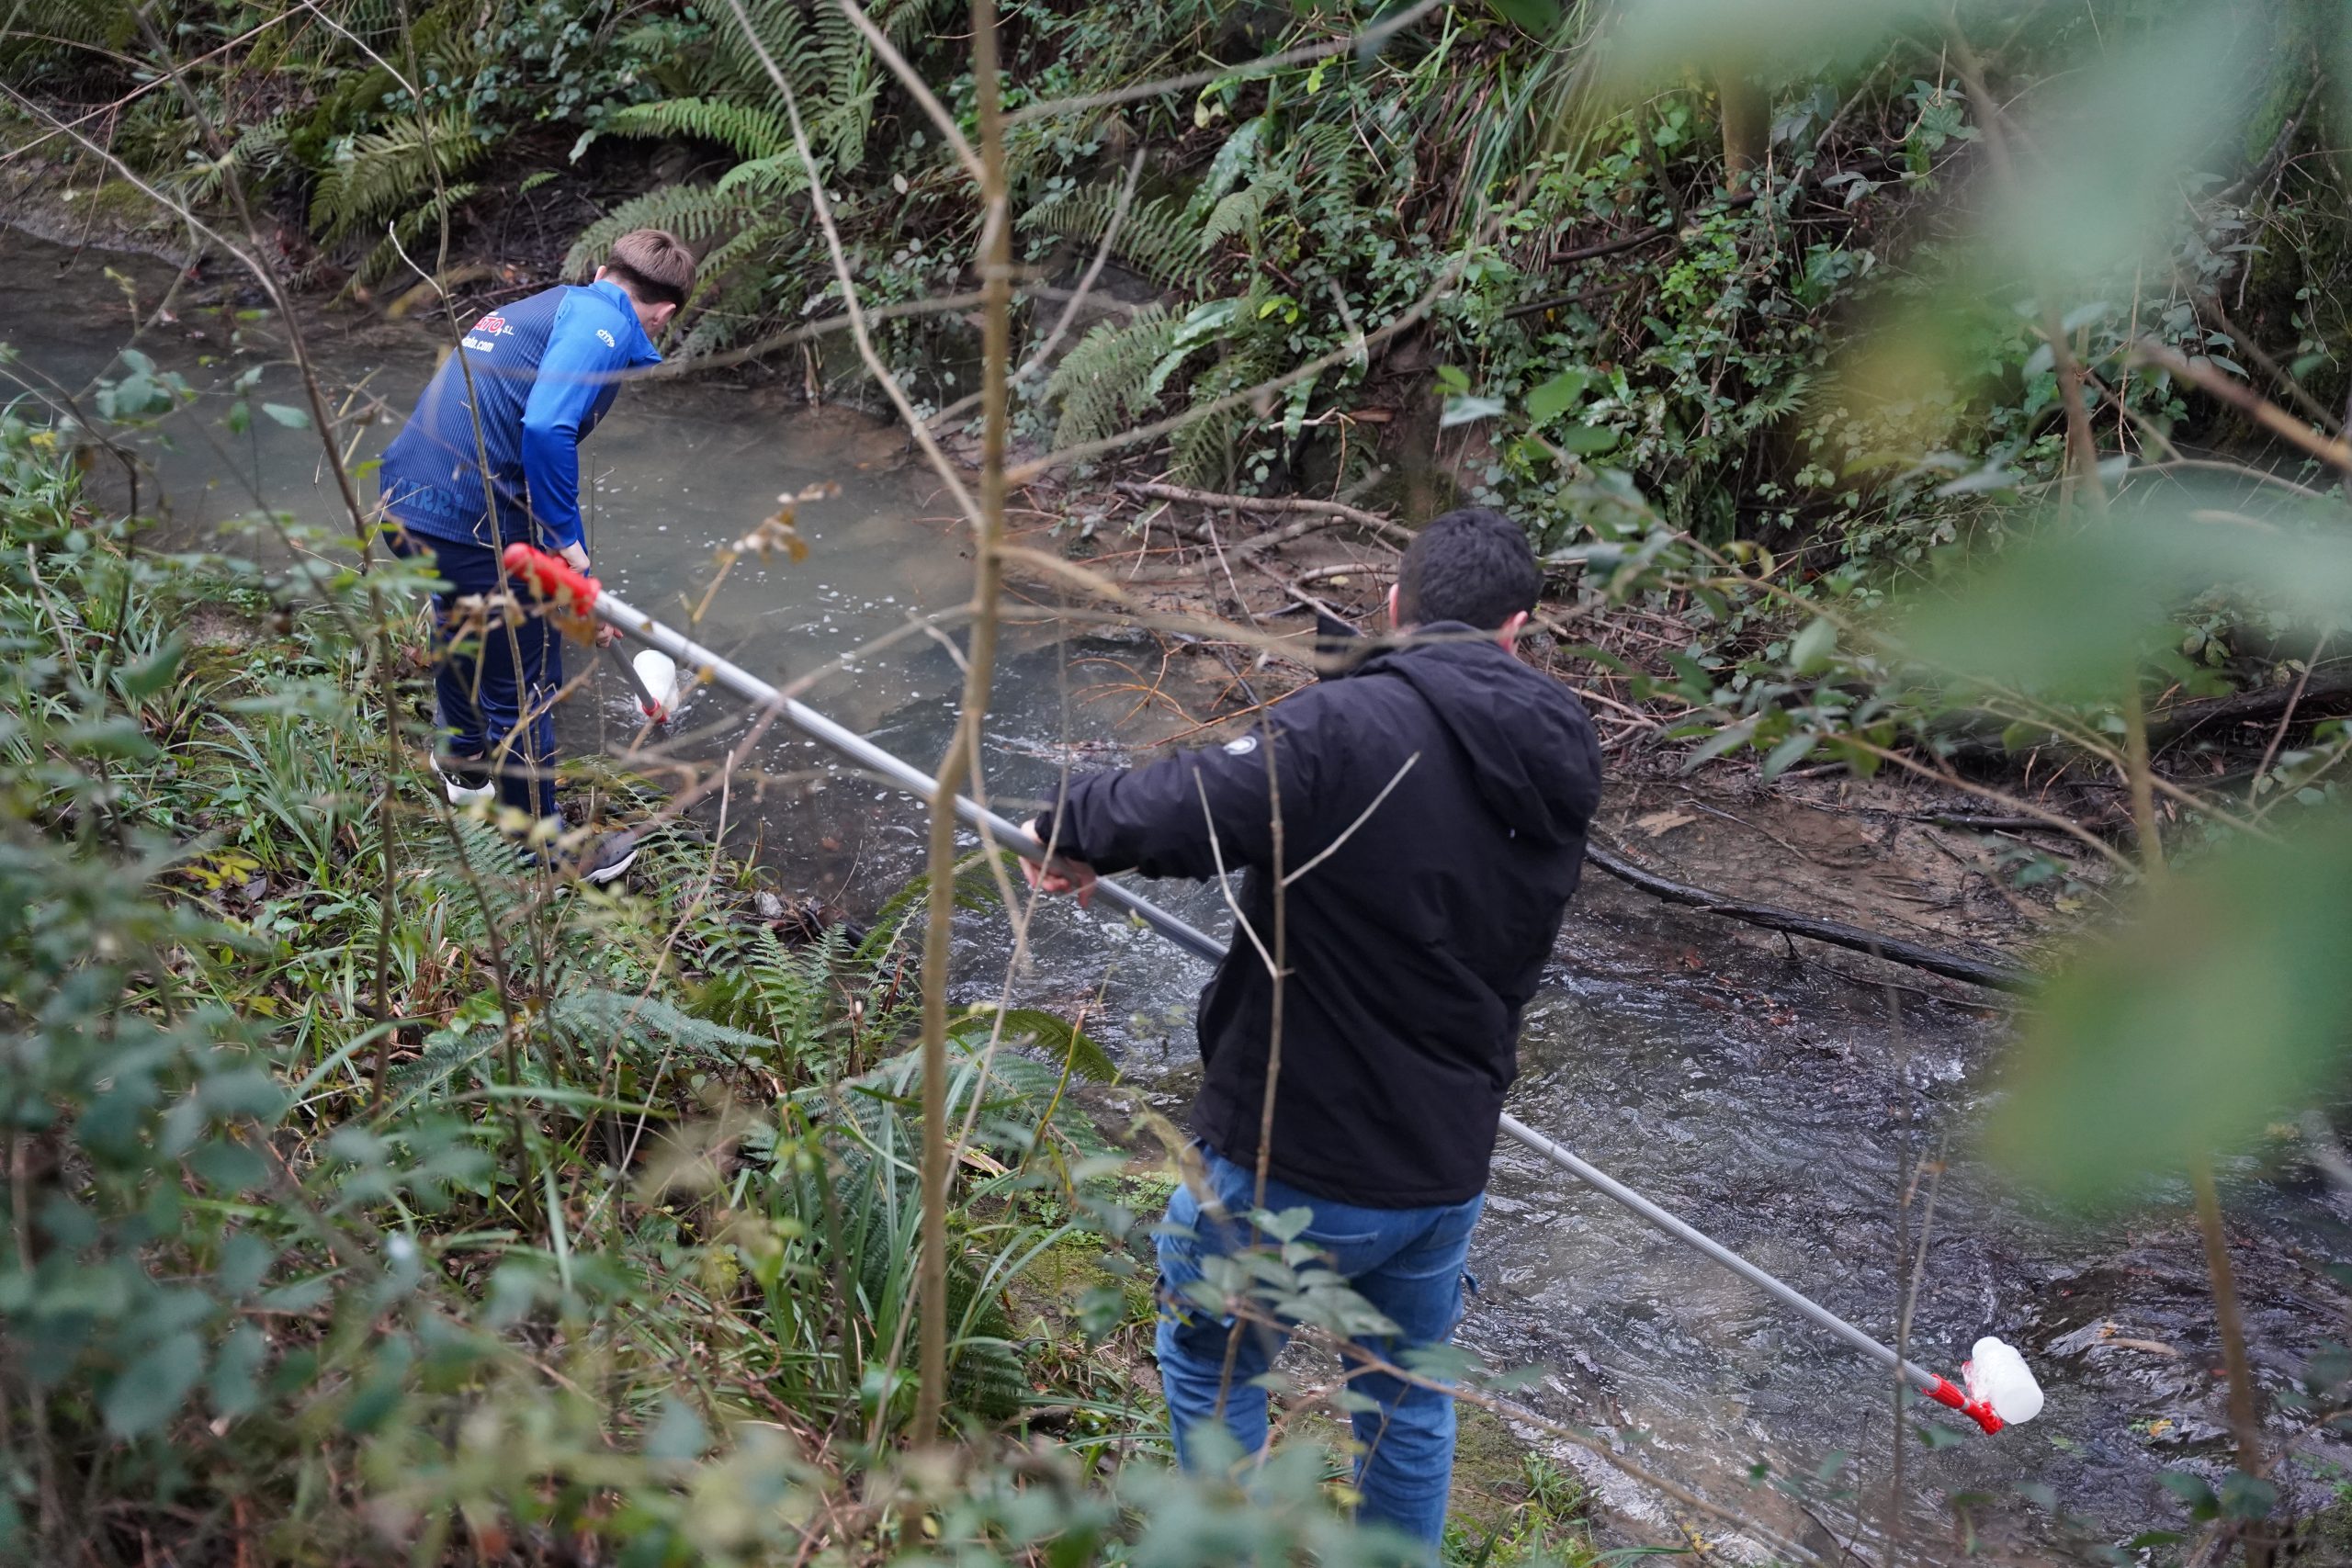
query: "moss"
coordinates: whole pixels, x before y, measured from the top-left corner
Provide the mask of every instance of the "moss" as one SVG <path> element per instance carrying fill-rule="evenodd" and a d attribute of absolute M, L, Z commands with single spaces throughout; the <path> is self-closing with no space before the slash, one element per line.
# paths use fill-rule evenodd
<path fill-rule="evenodd" d="M 107 180 L 80 197 L 85 211 L 94 212 L 100 221 L 115 223 L 130 229 L 159 224 L 165 217 L 164 210 L 148 194 L 128 180 Z"/>
<path fill-rule="evenodd" d="M 1509 1514 L 1525 1498 L 1524 1462 L 1530 1450 L 1498 1416 L 1481 1407 L 1461 1404 L 1451 1508 L 1454 1518 L 1476 1528 L 1482 1536 L 1507 1523 Z"/>
<path fill-rule="evenodd" d="M 1463 1404 L 1460 1418 L 1444 1560 L 1449 1563 L 1486 1562 L 1490 1568 L 1538 1560 L 1574 1565 L 1592 1560 L 1592 1550 L 1586 1524 L 1586 1492 L 1575 1474 L 1516 1436 L 1503 1419 L 1484 1408 Z"/>
<path fill-rule="evenodd" d="M 2328 1505 L 2305 1519 L 2299 1532 L 2312 1562 L 2352 1562 L 2352 1483 L 2339 1483 L 2335 1495 Z"/>

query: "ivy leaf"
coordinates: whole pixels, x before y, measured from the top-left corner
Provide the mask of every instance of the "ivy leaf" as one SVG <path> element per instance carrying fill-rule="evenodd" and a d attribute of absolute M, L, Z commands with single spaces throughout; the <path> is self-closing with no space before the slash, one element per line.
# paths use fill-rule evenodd
<path fill-rule="evenodd" d="M 1790 661 L 1795 672 L 1803 676 L 1816 676 L 1828 667 L 1837 649 L 1838 634 L 1836 626 L 1825 618 L 1815 618 L 1795 638 L 1791 649 Z"/>
<path fill-rule="evenodd" d="M 2233 1469 L 2223 1480 L 2219 1499 L 2222 1511 L 2233 1518 L 2249 1520 L 2266 1517 L 2278 1503 L 2278 1488 L 2271 1482 Z"/>
<path fill-rule="evenodd" d="M 1768 756 L 1761 768 L 1761 776 L 1768 782 L 1812 754 L 1819 738 L 1811 732 L 1802 732 L 1787 738 L 1778 744 Z"/>
<path fill-rule="evenodd" d="M 1589 384 L 1589 378 L 1582 371 L 1568 369 L 1556 374 L 1532 390 L 1527 398 L 1526 411 L 1530 424 L 1541 427 L 1576 405 Z"/>
<path fill-rule="evenodd" d="M 1679 771 L 1685 773 L 1691 773 L 1705 762 L 1747 744 L 1754 740 L 1756 721 L 1751 720 L 1719 730 L 1712 739 L 1693 750 Z"/>
<path fill-rule="evenodd" d="M 1277 1213 L 1260 1210 L 1252 1214 L 1252 1222 L 1258 1229 L 1280 1241 L 1289 1242 L 1303 1233 L 1313 1221 L 1314 1212 L 1310 1207 L 1297 1206 Z"/>
<path fill-rule="evenodd" d="M 245 1323 L 233 1331 L 222 1344 L 208 1386 L 212 1406 L 221 1416 L 234 1417 L 247 1414 L 259 1404 L 260 1395 L 257 1375 L 266 1359 L 267 1345 L 258 1327 Z"/>
<path fill-rule="evenodd" d="M 1504 412 L 1505 405 L 1502 399 L 1487 396 L 1453 395 L 1444 400 L 1440 423 L 1442 428 L 1449 428 L 1480 420 L 1496 417 Z"/>
<path fill-rule="evenodd" d="M 183 649 L 177 637 L 170 637 L 148 658 L 121 671 L 118 679 L 126 697 L 135 704 L 167 688 L 176 673 Z"/>
<path fill-rule="evenodd" d="M 276 403 L 265 402 L 262 406 L 264 413 L 281 426 L 297 430 L 309 430 L 312 424 L 308 412 L 292 406 Z"/>
<path fill-rule="evenodd" d="M 205 1371 L 203 1344 L 194 1333 L 185 1330 L 168 1336 L 127 1365 L 109 1387 L 102 1404 L 107 1428 L 119 1438 L 135 1438 L 161 1425 L 175 1413 Z"/>
<path fill-rule="evenodd" d="M 1616 446 L 1620 440 L 1619 433 L 1612 429 L 1586 425 L 1569 427 L 1557 439 L 1557 443 L 1564 450 L 1579 457 L 1594 456 L 1607 452 Z"/>
<path fill-rule="evenodd" d="M 690 1461 L 698 1458 L 710 1446 L 707 1428 L 695 1411 L 673 1393 L 663 1397 L 661 1417 L 646 1443 L 645 1453 L 651 1460 Z"/>

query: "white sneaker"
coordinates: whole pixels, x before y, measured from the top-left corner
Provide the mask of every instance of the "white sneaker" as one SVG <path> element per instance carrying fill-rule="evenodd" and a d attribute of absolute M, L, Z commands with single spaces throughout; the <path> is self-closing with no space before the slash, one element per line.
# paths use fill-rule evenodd
<path fill-rule="evenodd" d="M 447 768 L 437 752 L 430 758 L 432 770 L 442 784 L 448 801 L 460 808 L 492 798 L 496 792 L 495 783 L 487 770 L 466 761 L 453 758 Z"/>
<path fill-rule="evenodd" d="M 626 873 L 637 856 L 639 846 L 637 833 L 623 830 L 605 834 L 591 848 L 579 863 L 578 874 L 582 880 L 592 885 L 602 886 L 615 881 Z"/>

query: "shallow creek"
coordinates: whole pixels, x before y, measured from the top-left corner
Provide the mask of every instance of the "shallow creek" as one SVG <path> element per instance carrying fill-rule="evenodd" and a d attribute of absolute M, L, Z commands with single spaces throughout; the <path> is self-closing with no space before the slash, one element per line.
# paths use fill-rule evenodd
<path fill-rule="evenodd" d="M 2041 1420 L 2002 1435 L 1907 1449 L 1905 1487 L 1932 1518 L 1958 1494 L 1989 1542 L 2051 1547 L 2074 1536 L 2048 1499 L 2101 1542 L 2183 1521 L 2158 1472 L 2185 1464 L 2216 1476 L 2227 1450 L 2209 1302 L 2184 1188 L 2091 1224 L 2044 1212 L 1970 1157 L 1970 1132 L 1990 1095 L 2001 1015 L 1866 987 L 1594 878 L 1571 916 L 1545 987 L 1528 1013 L 1515 1112 L 1871 1332 L 1892 1339 L 1899 1296 L 1895 1214 L 1904 1158 L 1946 1154 L 1912 1338 L 1914 1359 L 1953 1373 L 1978 1334 L 2001 1333 L 2025 1350 L 2050 1394 Z M 1543 1366 L 1527 1403 L 1827 1552 L 1883 1517 L 1893 1427 L 1889 1380 L 1747 1287 L 1507 1144 L 1472 1265 L 1481 1285 L 1463 1334 L 1497 1366 Z M 669 382 L 631 389 L 587 447 L 596 569 L 640 608 L 681 621 L 699 604 L 701 639 L 770 676 L 805 671 L 963 595 L 968 573 L 946 502 L 896 434 L 848 412 L 804 410 L 740 386 Z M 232 354 L 213 285 L 190 284 L 138 345 L 206 395 L 142 440 L 177 520 L 206 528 L 265 506 L 323 525 L 342 515 L 312 435 L 261 417 L 233 438 L 221 423 L 230 376 L 267 362 L 257 400 L 302 401 L 271 322 L 246 323 L 254 352 Z M 1216 687 L 1145 640 L 1012 638 L 988 728 L 989 788 L 1000 803 L 1045 795 L 1060 768 L 1113 762 L 1186 725 L 1168 697 L 1204 712 Z M 1042 913 L 1017 998 L 1088 1013 L 1142 1094 L 1172 1110 L 1193 1068 L 1188 1008 L 1204 970 L 1150 936 L 1055 907 Z M 869 909 L 920 865 L 922 819 L 909 800 L 838 770 L 797 737 L 772 736 L 759 761 L 782 784 L 731 808 L 786 880 L 854 913 Z M 2352 1209 L 2289 1156 L 2226 1173 L 2233 1238 L 2257 1365 L 2273 1393 L 2345 1324 L 2346 1301 L 2330 1276 Z M 10 286 L 0 321 L 21 384 L 82 390 L 130 336 L 130 288 L 150 313 L 173 279 L 169 266 L 0 234 Z M 949 652 L 918 635 L 818 683 L 808 699 L 927 769 L 947 737 L 958 680 Z M 403 415 L 433 365 L 436 333 L 424 325 L 352 324 L 323 311 L 311 344 L 331 398 L 377 397 Z M 808 560 L 741 564 L 707 601 L 716 550 L 794 493 L 820 483 L 840 492 L 801 509 Z M 632 728 L 620 682 L 606 671 L 563 720 L 571 747 L 620 746 Z M 959 931 L 960 987 L 972 1000 L 997 995 L 1009 941 L 1001 918 L 967 917 Z M 1665 1540 L 1668 1513 L 1596 1460 L 1569 1456 L 1639 1536 Z M 2306 1507 L 2329 1499 L 2352 1452 L 2306 1436 L 2289 1485 Z M 682 724 L 706 756 L 741 733 L 737 708 L 705 692 Z M 1225 928 L 1213 891 L 1174 886 L 1146 890 L 1200 924 Z M 1910 1550 L 1927 1562 L 1963 1555 L 1951 1526 Z M 1753 1482 L 1758 1461 L 1805 1498 Z M 363 461 L 390 434 L 380 423 L 364 434 Z"/>

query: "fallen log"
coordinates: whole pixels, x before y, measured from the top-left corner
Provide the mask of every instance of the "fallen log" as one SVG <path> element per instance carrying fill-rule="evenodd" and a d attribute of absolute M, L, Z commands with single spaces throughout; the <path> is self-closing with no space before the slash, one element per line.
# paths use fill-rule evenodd
<path fill-rule="evenodd" d="M 1857 952 L 1982 987 L 2014 991 L 2025 989 L 2031 982 L 2030 973 L 2014 966 L 1971 958 L 1851 925 L 1769 905 L 1747 902 L 1679 883 L 1649 872 L 1599 844 L 1588 842 L 1587 859 L 1604 873 L 1664 901 Z"/>
<path fill-rule="evenodd" d="M 2274 721 L 2292 709 L 2308 716 L 2325 716 L 2341 711 L 2352 697 L 2352 666 L 2332 662 L 2314 668 L 2304 682 L 2264 686 L 2222 697 L 2182 701 L 2148 715 L 2150 743 L 2158 745 L 2211 726 Z"/>

